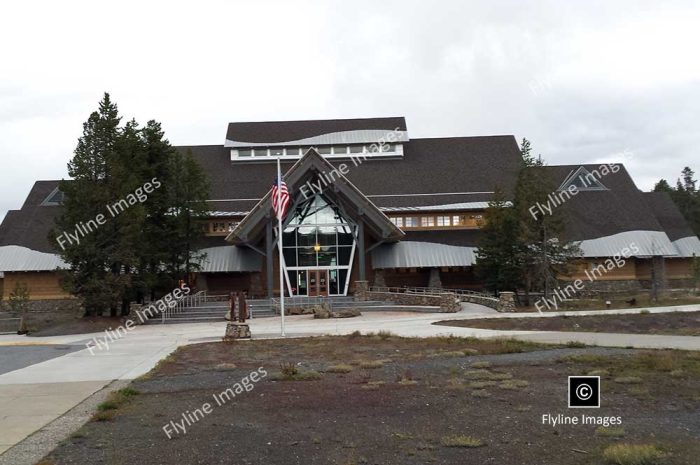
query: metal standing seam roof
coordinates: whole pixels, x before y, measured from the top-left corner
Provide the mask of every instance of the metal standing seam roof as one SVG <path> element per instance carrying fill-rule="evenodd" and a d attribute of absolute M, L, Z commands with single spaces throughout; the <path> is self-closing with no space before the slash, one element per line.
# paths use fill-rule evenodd
<path fill-rule="evenodd" d="M 642 257 L 657 256 L 665 256 L 674 257 L 678 256 L 678 252 L 664 231 L 629 231 L 620 233 L 590 240 L 585 240 L 580 242 L 580 247 L 583 253 L 583 257 L 610 257 L 621 254 L 625 248 L 631 249 L 633 245 L 639 250 L 636 252 L 632 252 L 630 256 Z"/>
<path fill-rule="evenodd" d="M 200 249 L 199 252 L 207 254 L 201 263 L 201 267 L 200 272 L 208 272 L 212 273 L 219 272 L 250 272 L 261 271 L 262 267 L 262 256 L 248 248 L 229 245 Z"/>
<path fill-rule="evenodd" d="M 700 258 L 700 239 L 696 236 L 691 236 L 678 239 L 672 243 L 676 249 L 679 257 L 688 258 L 695 256 Z"/>
<path fill-rule="evenodd" d="M 436 243 L 409 241 L 401 241 L 393 244 L 383 244 L 372 251 L 372 265 L 374 269 L 395 268 L 441 267 L 454 266 L 474 266 L 476 247 L 469 247 L 455 246 Z"/>
<path fill-rule="evenodd" d="M 463 211 L 476 210 L 486 210 L 489 206 L 489 202 L 463 202 L 461 203 L 457 203 L 437 205 L 430 205 L 413 207 L 409 206 L 405 207 L 379 207 L 382 212 L 407 212 L 452 211 L 458 211 L 465 210 Z M 512 202 L 506 202 L 506 206 L 512 206 Z M 372 196 L 367 196 L 371 198 Z"/>
<path fill-rule="evenodd" d="M 224 146 L 234 148 L 241 147 L 294 146 L 303 146 L 353 144 L 367 144 L 378 143 L 383 140 L 385 143 L 404 142 L 409 140 L 407 131 L 380 129 L 374 129 L 370 130 L 354 130 L 328 133 L 310 137 L 288 141 L 272 142 L 254 142 L 238 141 L 226 138 Z M 393 137 L 389 135 L 393 133 Z"/>
<path fill-rule="evenodd" d="M 14 245 L 0 246 L 0 271 L 4 272 L 27 271 L 53 271 L 57 269 L 68 269 L 69 267 L 58 255 L 36 251 L 28 248 Z"/>

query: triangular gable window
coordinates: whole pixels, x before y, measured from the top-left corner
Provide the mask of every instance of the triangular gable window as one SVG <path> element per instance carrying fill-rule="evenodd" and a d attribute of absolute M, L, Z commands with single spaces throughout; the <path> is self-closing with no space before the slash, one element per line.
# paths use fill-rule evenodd
<path fill-rule="evenodd" d="M 57 188 L 55 188 L 47 198 L 43 201 L 41 205 L 62 205 L 64 198 L 64 193 Z"/>
<path fill-rule="evenodd" d="M 597 172 L 592 173 L 584 167 L 580 167 L 569 175 L 559 188 L 560 191 L 564 191 L 568 189 L 572 186 L 574 186 L 580 191 L 586 191 L 607 190 L 600 180 L 600 176 Z"/>

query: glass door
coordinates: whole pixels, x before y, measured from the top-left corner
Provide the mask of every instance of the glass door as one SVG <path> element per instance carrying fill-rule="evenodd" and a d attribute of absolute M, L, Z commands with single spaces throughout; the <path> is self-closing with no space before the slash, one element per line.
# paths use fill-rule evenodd
<path fill-rule="evenodd" d="M 329 296 L 329 287 L 328 270 L 308 270 L 308 296 Z"/>

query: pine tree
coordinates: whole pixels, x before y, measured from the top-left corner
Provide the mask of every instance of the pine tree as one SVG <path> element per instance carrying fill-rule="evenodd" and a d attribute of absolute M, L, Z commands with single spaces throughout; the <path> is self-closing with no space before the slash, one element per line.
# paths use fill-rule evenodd
<path fill-rule="evenodd" d="M 521 268 L 522 256 L 521 245 L 519 241 L 519 224 L 510 203 L 505 200 L 503 192 L 497 188 L 485 212 L 481 238 L 478 249 L 475 269 L 477 274 L 484 282 L 485 287 L 495 293 L 502 291 L 515 291 L 522 283 L 522 272 Z"/>
<path fill-rule="evenodd" d="M 208 183 L 205 175 L 200 166 L 194 159 L 190 151 L 184 154 L 177 152 L 170 158 L 167 194 L 170 209 L 166 224 L 168 233 L 167 248 L 166 268 L 170 276 L 189 281 L 190 273 L 199 269 L 204 256 L 197 252 L 204 234 L 198 220 L 208 214 Z"/>
<path fill-rule="evenodd" d="M 63 260 L 72 268 L 62 276 L 65 289 L 83 299 L 86 315 L 101 314 L 105 308 L 115 308 L 119 299 L 119 290 L 109 270 L 109 244 L 111 243 L 110 232 L 105 228 L 98 227 L 87 234 L 79 236 L 79 241 L 58 242 L 57 237 L 67 232 L 75 232 L 79 225 L 95 220 L 99 214 L 105 215 L 105 205 L 111 199 L 109 185 L 116 145 L 119 134 L 118 126 L 120 120 L 116 104 L 112 103 L 109 94 L 105 93 L 97 111 L 92 113 L 83 126 L 83 134 L 79 140 L 72 159 L 68 164 L 68 173 L 73 180 L 60 182 L 59 189 L 65 194 L 62 211 L 51 234 L 52 238 L 60 248 Z"/>
<path fill-rule="evenodd" d="M 696 235 L 700 235 L 700 191 L 697 187 L 697 182 L 694 178 L 695 174 L 693 170 L 689 167 L 685 167 L 681 173 L 681 177 L 677 181 L 675 188 L 670 186 L 666 180 L 662 179 L 654 187 L 654 192 L 668 192 L 674 202 Z"/>
<path fill-rule="evenodd" d="M 101 315 L 107 308 L 113 316 L 120 310 L 126 315 L 131 300 L 142 301 L 145 296 L 155 297 L 170 292 L 177 281 L 196 269 L 201 258 L 197 252 L 203 234 L 198 222 L 207 212 L 208 187 L 204 173 L 191 155 L 179 154 L 165 138 L 160 124 L 151 120 L 142 128 L 133 119 L 120 128 L 117 108 L 106 93 L 98 109 L 89 117 L 68 168 L 72 180 L 60 182 L 60 188 L 65 195 L 62 211 L 52 234 L 64 260 L 72 268 L 63 276 L 66 289 L 83 300 L 87 315 Z M 73 232 L 78 225 L 95 219 L 102 214 L 106 222 L 75 241 L 66 244 L 65 239 L 57 238 L 65 231 Z"/>
<path fill-rule="evenodd" d="M 542 214 L 535 217 L 529 212 L 532 205 L 548 203 L 548 196 L 558 188 L 545 168 L 541 156 L 535 160 L 530 154 L 530 142 L 523 138 L 522 149 L 523 163 L 517 179 L 513 210 L 518 219 L 519 241 L 521 245 L 526 299 L 529 305 L 529 292 L 535 289 L 541 289 L 547 298 L 552 289 L 558 284 L 559 277 L 568 274 L 571 261 L 580 257 L 580 249 L 577 244 L 565 240 L 564 236 L 567 217 L 565 207 L 554 208 L 551 214 Z"/>

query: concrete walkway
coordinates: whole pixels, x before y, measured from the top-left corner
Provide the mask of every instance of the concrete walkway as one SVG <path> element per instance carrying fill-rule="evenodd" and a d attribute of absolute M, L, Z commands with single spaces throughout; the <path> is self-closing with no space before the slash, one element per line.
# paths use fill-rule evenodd
<path fill-rule="evenodd" d="M 24 438 L 70 409 L 114 380 L 130 380 L 146 373 L 160 360 L 182 345 L 220 340 L 224 333 L 226 322 L 168 325 L 152 325 L 136 327 L 121 339 L 109 341 L 109 349 L 75 348 L 94 338 L 105 338 L 105 333 L 72 335 L 38 338 L 12 335 L 0 337 L 0 351 L 7 350 L 45 351 L 52 346 L 70 346 L 71 350 L 48 359 L 42 354 L 28 354 L 24 359 L 29 361 L 22 367 L 0 375 L 0 454 Z M 700 350 L 700 337 L 586 333 L 514 331 L 501 331 L 432 325 L 436 321 L 458 319 L 556 316 L 565 314 L 580 315 L 639 313 L 640 309 L 581 312 L 556 312 L 543 314 L 501 314 L 475 304 L 463 304 L 463 310 L 455 314 L 435 314 L 392 312 L 368 312 L 357 318 L 326 320 L 314 320 L 312 315 L 286 317 L 287 337 L 299 337 L 317 335 L 341 335 L 359 331 L 363 333 L 383 331 L 406 337 L 425 337 L 442 335 L 469 336 L 484 338 L 509 337 L 539 342 L 560 343 L 571 341 L 614 347 L 667 348 L 690 350 Z M 280 317 L 250 320 L 250 325 L 254 338 L 280 338 Z M 700 305 L 679 307 L 653 308 L 650 312 L 687 311 L 700 311 Z"/>

